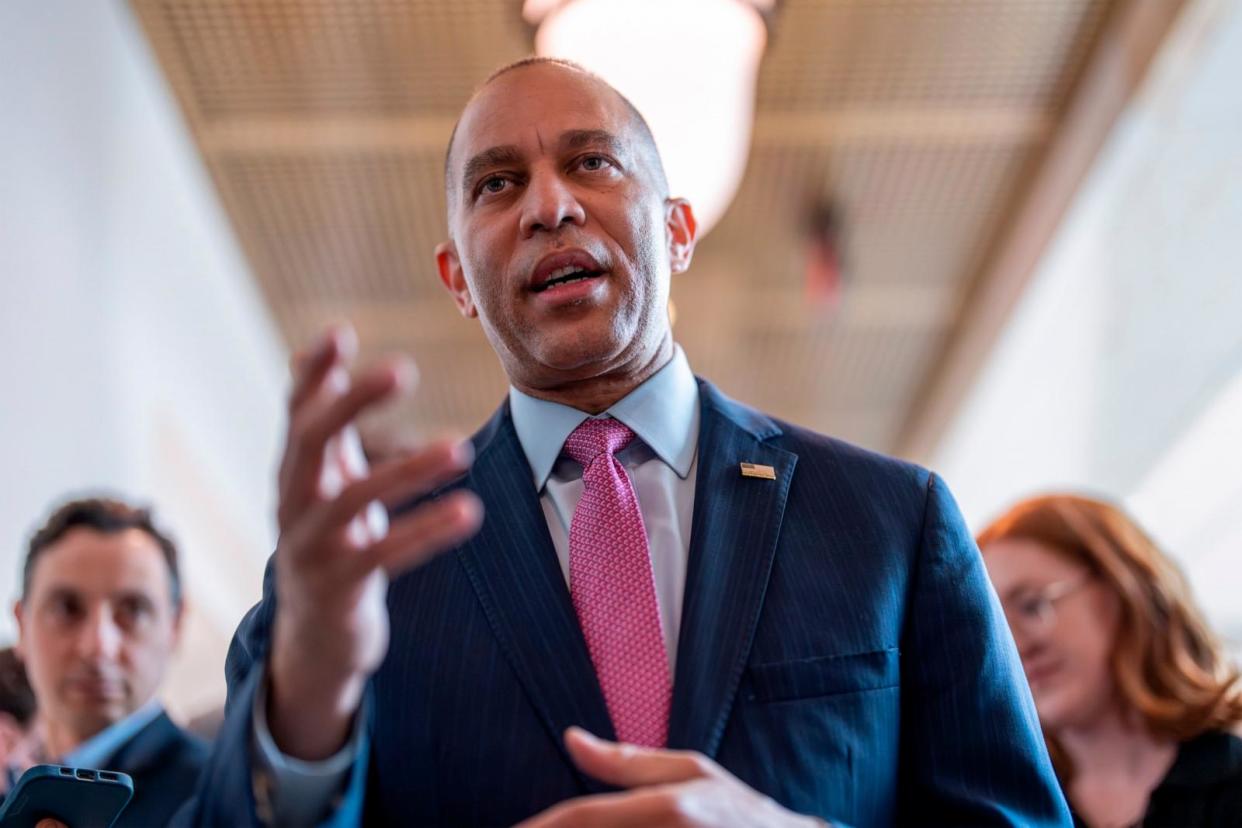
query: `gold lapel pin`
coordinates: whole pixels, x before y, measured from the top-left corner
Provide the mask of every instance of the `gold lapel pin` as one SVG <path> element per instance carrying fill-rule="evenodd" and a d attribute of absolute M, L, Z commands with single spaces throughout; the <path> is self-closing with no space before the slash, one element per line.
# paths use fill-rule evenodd
<path fill-rule="evenodd" d="M 741 476 L 746 477 L 775 480 L 776 474 L 773 466 L 743 462 L 740 465 Z"/>

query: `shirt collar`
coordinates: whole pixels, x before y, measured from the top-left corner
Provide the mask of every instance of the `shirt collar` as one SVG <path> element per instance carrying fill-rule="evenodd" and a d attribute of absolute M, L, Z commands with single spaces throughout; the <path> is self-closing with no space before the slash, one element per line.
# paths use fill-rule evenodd
<path fill-rule="evenodd" d="M 611 416 L 627 426 L 665 463 L 683 479 L 688 476 L 696 450 L 699 426 L 699 390 L 681 347 L 675 345 L 673 358 L 651 377 L 604 412 L 599 417 Z M 541 492 L 570 433 L 591 415 L 566 405 L 536 398 L 510 387 L 510 408 L 518 438 L 532 471 L 536 488 Z"/>
<path fill-rule="evenodd" d="M 162 704 L 154 698 L 124 718 L 113 723 L 71 750 L 60 759 L 60 764 L 73 767 L 103 768 L 121 748 L 163 712 Z"/>

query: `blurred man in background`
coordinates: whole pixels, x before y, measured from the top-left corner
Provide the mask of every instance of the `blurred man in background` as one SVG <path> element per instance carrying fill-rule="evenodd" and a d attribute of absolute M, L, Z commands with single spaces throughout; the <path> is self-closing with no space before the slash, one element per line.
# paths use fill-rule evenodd
<path fill-rule="evenodd" d="M 22 596 L 14 608 L 19 630 L 18 652 L 25 663 L 39 711 L 42 762 L 125 772 L 133 778 L 134 794 L 116 826 L 166 825 L 176 808 L 191 795 L 207 753 L 206 744 L 175 726 L 155 697 L 177 644 L 182 621 L 182 593 L 175 545 L 153 523 L 149 513 L 116 500 L 88 499 L 69 502 L 57 509 L 30 542 L 24 566 Z"/>

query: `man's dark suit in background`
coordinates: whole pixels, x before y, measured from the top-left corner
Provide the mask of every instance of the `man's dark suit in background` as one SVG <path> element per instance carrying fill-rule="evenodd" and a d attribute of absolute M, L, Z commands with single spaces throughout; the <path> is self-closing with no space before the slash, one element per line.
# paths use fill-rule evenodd
<path fill-rule="evenodd" d="M 186 801 L 194 790 L 209 753 L 209 747 L 203 740 L 182 730 L 165 713 L 161 713 L 121 747 L 106 764 L 107 769 L 126 773 L 133 779 L 134 795 L 113 828 L 148 828 L 168 825 L 173 815 Z"/>

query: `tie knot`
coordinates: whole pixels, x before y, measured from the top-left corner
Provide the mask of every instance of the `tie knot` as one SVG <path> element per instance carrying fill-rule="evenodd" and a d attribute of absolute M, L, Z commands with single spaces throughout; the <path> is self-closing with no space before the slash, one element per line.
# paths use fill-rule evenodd
<path fill-rule="evenodd" d="M 586 419 L 567 438 L 564 447 L 565 454 L 580 464 L 585 469 L 602 454 L 613 455 L 629 444 L 635 437 L 634 432 L 618 420 L 609 417 L 601 419 Z"/>

